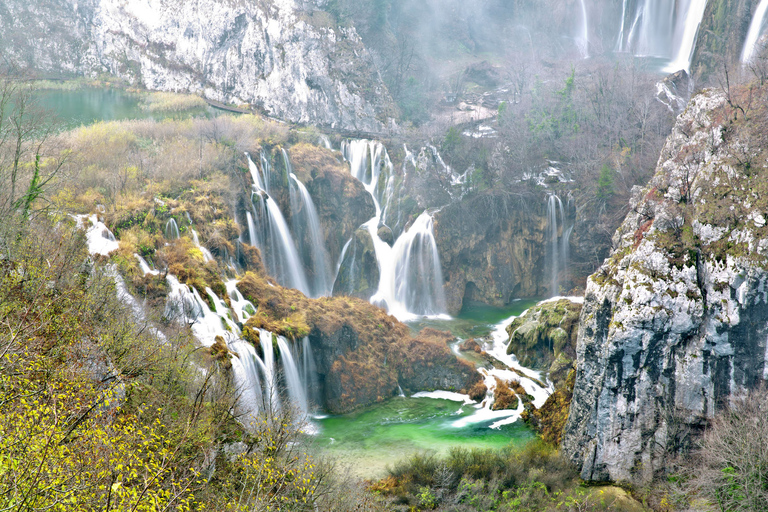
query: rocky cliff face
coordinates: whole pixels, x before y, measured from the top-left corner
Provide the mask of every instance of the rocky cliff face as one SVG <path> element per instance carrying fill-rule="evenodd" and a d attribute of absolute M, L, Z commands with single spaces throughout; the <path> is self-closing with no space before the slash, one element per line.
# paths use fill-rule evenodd
<path fill-rule="evenodd" d="M 153 90 L 197 92 L 213 100 L 239 104 L 254 104 L 271 115 L 296 122 L 317 124 L 353 130 L 381 131 L 392 111 L 391 99 L 354 28 L 339 27 L 328 14 L 291 0 L 247 2 L 243 1 L 205 0 L 194 2 L 179 0 L 147 0 L 132 2 L 117 0 L 46 0 L 42 3 L 11 0 L 0 5 L 0 44 L 7 60 L 46 73 L 73 73 L 91 75 L 108 72 Z"/>
<path fill-rule="evenodd" d="M 656 175 L 645 189 L 635 191 L 630 213 L 614 237 L 614 253 L 588 281 L 579 328 L 576 381 L 569 419 L 563 437 L 563 449 L 581 469 L 582 477 L 588 480 L 646 480 L 664 469 L 664 458 L 689 443 L 691 433 L 735 397 L 758 385 L 768 377 L 768 272 L 765 265 L 768 254 L 768 169 L 766 164 L 765 91 L 731 91 L 730 103 L 723 92 L 707 91 L 696 95 L 679 118 L 660 156 Z"/>
<path fill-rule="evenodd" d="M 444 278 L 448 310 L 452 313 L 458 312 L 465 300 L 479 301 L 498 306 L 506 305 L 514 298 L 542 296 L 547 286 L 542 283 L 545 264 L 545 248 L 546 219 L 543 202 L 533 199 L 522 201 L 499 192 L 475 196 L 471 199 L 447 206 L 435 215 L 435 238 L 438 246 Z"/>

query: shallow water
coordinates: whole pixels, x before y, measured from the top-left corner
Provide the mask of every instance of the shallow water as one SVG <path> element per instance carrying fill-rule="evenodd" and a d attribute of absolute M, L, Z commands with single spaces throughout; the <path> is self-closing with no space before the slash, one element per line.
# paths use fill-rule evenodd
<path fill-rule="evenodd" d="M 489 428 L 490 421 L 461 427 L 453 425 L 456 421 L 473 413 L 473 407 L 455 401 L 426 398 L 396 397 L 384 403 L 375 405 L 361 412 L 342 416 L 332 416 L 319 420 L 320 433 L 316 439 L 317 447 L 350 468 L 353 474 L 365 478 L 379 478 L 386 475 L 386 468 L 394 466 L 399 461 L 417 452 L 433 452 L 439 454 L 447 454 L 451 447 L 458 446 L 466 448 L 498 448 L 510 443 L 523 444 L 529 441 L 534 435 L 523 423 L 519 422 L 493 429 Z"/>
<path fill-rule="evenodd" d="M 320 450 L 350 467 L 353 474 L 365 478 L 379 478 L 386 475 L 386 468 L 394 466 L 398 461 L 420 452 L 448 453 L 452 447 L 479 448 L 498 448 L 511 443 L 524 445 L 535 436 L 522 421 L 490 428 L 499 418 L 492 418 L 482 421 L 466 420 L 477 413 L 479 405 L 444 399 L 428 398 L 396 397 L 390 400 L 347 415 L 331 416 L 314 421 L 319 430 L 314 442 Z M 495 308 L 481 304 L 472 304 L 465 308 L 458 317 L 447 320 L 426 319 L 408 323 L 414 333 L 426 327 L 448 330 L 461 339 L 486 337 L 501 322 L 514 315 L 518 315 L 534 304 L 535 300 L 517 301 L 507 308 Z"/>
<path fill-rule="evenodd" d="M 188 110 L 181 112 L 151 112 L 143 108 L 141 102 L 141 95 L 120 89 L 101 87 L 84 87 L 70 90 L 66 89 L 39 89 L 34 92 L 34 97 L 39 107 L 54 114 L 63 128 L 67 129 L 102 121 L 138 119 L 152 119 L 159 120 L 171 118 L 208 117 L 217 115 L 218 111 L 210 107 Z"/>

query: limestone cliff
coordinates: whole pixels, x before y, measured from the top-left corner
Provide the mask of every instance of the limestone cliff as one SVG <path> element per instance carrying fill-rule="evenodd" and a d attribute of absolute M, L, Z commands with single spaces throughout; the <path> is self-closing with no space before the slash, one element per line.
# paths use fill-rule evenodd
<path fill-rule="evenodd" d="M 474 196 L 470 199 L 448 205 L 435 215 L 435 237 L 438 247 L 444 276 L 448 310 L 452 313 L 458 312 L 466 299 L 501 306 L 515 298 L 542 296 L 546 286 L 543 281 L 545 262 L 545 252 L 546 214 L 543 201 L 531 197 L 525 200 L 507 195 L 501 191 Z"/>
<path fill-rule="evenodd" d="M 40 2 L 9 0 L 0 7 L 0 48 L 4 56 L 4 63 L 31 68 L 43 74 L 78 74 L 93 75 L 108 72 L 153 90 L 196 92 L 214 100 L 230 103 L 255 105 L 271 115 L 296 122 L 317 124 L 353 130 L 381 131 L 392 111 L 392 101 L 355 29 L 338 26 L 327 13 L 293 0 L 243 2 L 220 0 L 146 0 L 131 2 L 119 0 L 47 0 Z"/>
<path fill-rule="evenodd" d="M 691 435 L 735 396 L 754 388 L 768 377 L 768 272 L 765 265 L 768 254 L 768 181 L 765 90 L 738 91 L 733 88 L 729 99 L 724 93 L 710 90 L 696 95 L 678 120 L 662 151 L 655 175 L 645 189 L 635 191 L 630 211 L 614 238 L 614 251 L 598 271 L 589 278 L 579 327 L 575 389 L 562 445 L 586 480 L 646 480 L 665 468 L 665 457 L 690 443 Z"/>

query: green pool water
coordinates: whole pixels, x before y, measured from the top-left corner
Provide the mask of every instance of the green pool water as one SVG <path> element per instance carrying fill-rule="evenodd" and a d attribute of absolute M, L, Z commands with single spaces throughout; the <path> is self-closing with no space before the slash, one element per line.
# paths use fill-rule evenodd
<path fill-rule="evenodd" d="M 456 421 L 475 412 L 472 406 L 449 400 L 426 398 L 396 397 L 388 401 L 348 415 L 326 417 L 315 421 L 318 431 L 314 441 L 318 449 L 351 469 L 356 476 L 373 479 L 385 476 L 387 468 L 417 452 L 432 452 L 445 455 L 454 446 L 473 448 L 498 448 L 511 443 L 522 445 L 533 438 L 534 434 L 520 421 L 494 429 L 489 428 L 492 420 L 459 427 L 453 426 Z M 518 315 L 534 304 L 535 300 L 517 301 L 507 308 L 495 308 L 480 304 L 470 304 L 455 318 L 443 320 L 424 319 L 409 324 L 413 332 L 428 327 L 451 331 L 456 336 L 462 338 L 487 336 L 497 324 L 513 315 Z"/>
<path fill-rule="evenodd" d="M 492 448 L 505 446 L 511 442 L 522 445 L 534 436 L 525 425 L 519 422 L 493 429 L 488 426 L 491 422 L 470 425 L 459 428 L 452 425 L 458 419 L 471 413 L 474 409 L 470 406 L 448 400 L 396 397 L 382 404 L 378 404 L 358 413 L 341 416 L 332 416 L 316 421 L 321 431 L 315 440 L 316 446 L 323 452 L 349 468 L 357 476 L 370 479 L 386 476 L 386 469 L 416 452 L 430 452 L 447 455 L 451 447 L 458 446 L 469 448 Z"/>
<path fill-rule="evenodd" d="M 217 115 L 218 111 L 210 107 L 187 110 L 182 112 L 172 112 L 166 113 L 150 112 L 142 107 L 141 94 L 129 92 L 121 89 L 102 87 L 83 87 L 72 89 L 39 89 L 34 92 L 34 97 L 38 106 L 55 115 L 57 121 L 64 130 L 101 121 L 125 120 L 134 119 L 154 119 L 158 120 L 170 118 L 208 117 Z"/>

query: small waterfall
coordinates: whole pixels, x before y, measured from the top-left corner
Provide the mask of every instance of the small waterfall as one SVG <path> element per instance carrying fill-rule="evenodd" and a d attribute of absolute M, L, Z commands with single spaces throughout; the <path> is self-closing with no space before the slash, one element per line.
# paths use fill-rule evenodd
<path fill-rule="evenodd" d="M 689 0 L 685 17 L 679 19 L 676 31 L 676 38 L 679 34 L 679 41 L 675 41 L 677 50 L 676 54 L 674 54 L 673 59 L 665 68 L 665 72 L 675 72 L 683 68 L 687 73 L 690 69 L 693 53 L 698 32 L 706 8 L 707 0 Z"/>
<path fill-rule="evenodd" d="M 159 271 L 152 269 L 144 258 L 143 258 L 138 254 L 134 254 L 134 255 L 138 261 L 140 269 L 144 275 L 150 274 L 154 275 L 158 275 Z"/>
<path fill-rule="evenodd" d="M 616 44 L 614 50 L 616 52 L 624 52 L 625 35 L 625 30 L 627 11 L 627 4 L 629 0 L 622 0 L 622 8 L 620 26 L 619 32 Z"/>
<path fill-rule="evenodd" d="M 240 409 L 247 411 L 250 422 L 255 422 L 257 413 L 263 408 L 263 397 L 261 379 L 261 369 L 263 365 L 253 345 L 243 340 L 237 340 L 231 343 L 229 347 L 237 356 L 232 358 L 232 369 L 236 388 L 239 392 L 238 405 Z"/>
<path fill-rule="evenodd" d="M 380 278 L 377 291 L 371 298 L 371 302 L 382 306 L 399 319 L 404 320 L 416 316 L 444 314 L 446 307 L 439 257 L 433 233 L 433 222 L 430 213 L 422 213 L 408 230 L 400 235 L 391 247 L 379 237 L 378 230 L 382 222 L 383 212 L 392 202 L 394 176 L 393 167 L 385 148 L 381 143 L 365 140 L 354 140 L 342 142 L 342 153 L 350 165 L 352 175 L 358 179 L 373 198 L 376 215 L 362 226 L 368 231 L 372 240 L 380 273 Z"/>
<path fill-rule="evenodd" d="M 205 262 L 213 261 L 213 257 L 209 250 L 200 244 L 199 236 L 196 230 L 190 228 L 190 232 L 192 236 L 193 241 L 202 254 Z"/>
<path fill-rule="evenodd" d="M 169 240 L 174 240 L 180 238 L 180 232 L 177 224 L 174 218 L 170 218 L 167 222 L 165 226 L 165 238 Z"/>
<path fill-rule="evenodd" d="M 581 24 L 578 37 L 577 35 L 577 44 L 582 58 L 589 58 L 589 40 L 588 17 L 585 0 L 580 0 L 581 14 Z"/>
<path fill-rule="evenodd" d="M 310 341 L 308 337 L 304 337 L 302 341 L 301 374 L 302 380 L 304 387 L 307 391 L 307 397 L 311 404 L 320 404 L 318 375 L 317 368 L 313 353 L 311 347 Z"/>
<path fill-rule="evenodd" d="M 391 250 L 386 243 L 374 240 L 377 256 L 381 253 L 385 257 L 380 259 L 380 281 L 377 293 L 370 300 L 387 308 L 390 313 L 399 318 L 406 318 L 413 315 L 432 316 L 443 314 L 447 308 L 443 287 L 443 279 L 438 252 L 433 233 L 433 219 L 429 213 L 423 212 L 409 229 L 398 238 Z"/>
<path fill-rule="evenodd" d="M 275 370 L 275 362 L 273 340 L 273 334 L 265 330 L 259 330 L 260 334 L 260 346 L 262 350 L 262 359 L 257 361 L 262 362 L 261 367 L 263 375 L 263 393 L 265 396 L 264 405 L 270 405 L 271 411 L 275 412 L 280 410 L 280 400 L 278 395 L 277 378 Z"/>
<path fill-rule="evenodd" d="M 323 134 L 322 133 L 319 137 L 318 142 L 319 145 L 329 150 L 333 150 L 333 148 L 330 140 L 328 136 Z"/>
<path fill-rule="evenodd" d="M 761 0 L 750 23 L 748 31 L 743 47 L 740 60 L 742 64 L 747 64 L 751 63 L 757 49 L 760 38 L 764 31 L 766 22 L 766 13 L 768 13 L 768 0 Z"/>
<path fill-rule="evenodd" d="M 329 295 L 332 287 L 330 266 L 328 262 L 323 236 L 323 232 L 314 203 L 306 188 L 291 171 L 289 192 L 291 212 L 291 224 L 300 255 L 306 268 L 310 270 L 313 280 L 311 288 L 311 297 L 316 297 Z M 307 248 L 305 243 L 307 239 L 309 243 Z"/>

